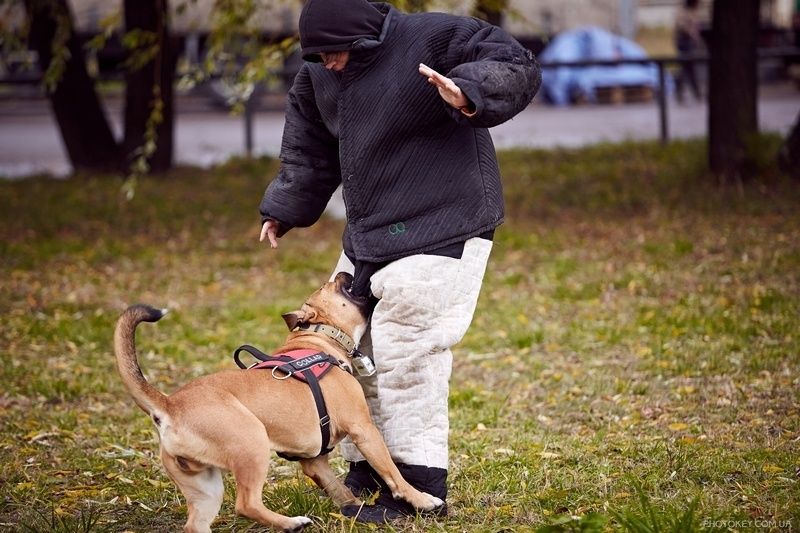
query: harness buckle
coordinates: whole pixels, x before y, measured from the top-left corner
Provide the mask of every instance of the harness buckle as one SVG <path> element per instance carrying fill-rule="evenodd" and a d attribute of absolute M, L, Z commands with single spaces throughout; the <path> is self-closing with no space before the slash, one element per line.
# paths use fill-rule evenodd
<path fill-rule="evenodd" d="M 326 414 L 324 417 L 320 418 L 320 426 L 322 427 L 326 426 L 330 424 L 330 416 Z"/>

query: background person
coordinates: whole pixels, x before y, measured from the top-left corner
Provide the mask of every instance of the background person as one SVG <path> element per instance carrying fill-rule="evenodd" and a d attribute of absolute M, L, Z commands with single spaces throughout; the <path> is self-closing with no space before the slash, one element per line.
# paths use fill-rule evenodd
<path fill-rule="evenodd" d="M 702 94 L 697 80 L 695 62 L 690 59 L 704 48 L 704 43 L 700 31 L 700 25 L 699 0 L 685 0 L 676 17 L 674 36 L 675 46 L 678 53 L 678 57 L 684 60 L 680 63 L 679 70 L 676 76 L 676 97 L 679 102 L 683 101 L 684 88 L 687 82 L 693 95 L 697 101 L 702 101 Z"/>

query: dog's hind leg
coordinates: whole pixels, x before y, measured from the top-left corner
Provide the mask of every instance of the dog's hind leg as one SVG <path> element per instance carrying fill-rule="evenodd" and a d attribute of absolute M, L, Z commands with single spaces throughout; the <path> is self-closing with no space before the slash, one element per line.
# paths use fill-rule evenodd
<path fill-rule="evenodd" d="M 324 455 L 309 459 L 302 459 L 300 462 L 303 472 L 310 478 L 331 498 L 336 506 L 341 508 L 346 505 L 361 505 L 362 503 L 359 499 L 355 497 L 348 487 L 337 477 L 330 466 L 327 455 Z"/>
<path fill-rule="evenodd" d="M 186 499 L 188 511 L 188 518 L 184 528 L 185 533 L 211 533 L 211 524 L 218 514 L 223 498 L 224 488 L 221 470 L 215 467 L 201 464 L 181 457 L 175 457 L 169 454 L 162 448 L 161 453 L 162 462 L 169 476 L 175 483 Z"/>
<path fill-rule="evenodd" d="M 269 467 L 270 441 L 262 424 L 239 425 L 239 434 L 235 442 L 226 442 L 226 454 L 233 459 L 229 467 L 236 481 L 236 512 L 259 523 L 287 532 L 299 532 L 312 523 L 310 519 L 304 516 L 289 517 L 272 511 L 265 507 L 262 500 L 262 493 Z"/>
<path fill-rule="evenodd" d="M 258 453 L 243 454 L 237 457 L 237 465 L 232 471 L 236 481 L 236 512 L 261 524 L 273 527 L 286 532 L 298 532 L 312 523 L 309 518 L 302 516 L 290 517 L 271 511 L 264 506 L 262 499 L 262 492 L 267 472 L 269 459 L 265 450 L 256 446 L 253 450 Z"/>

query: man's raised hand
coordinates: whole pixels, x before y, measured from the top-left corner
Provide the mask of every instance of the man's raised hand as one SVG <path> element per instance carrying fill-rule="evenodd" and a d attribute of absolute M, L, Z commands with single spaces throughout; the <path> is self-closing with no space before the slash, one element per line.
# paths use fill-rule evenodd
<path fill-rule="evenodd" d="M 463 109 L 469 107 L 470 103 L 459 87 L 449 78 L 446 77 L 424 64 L 419 63 L 419 73 L 428 78 L 428 82 L 435 86 L 443 100 L 456 109 Z"/>

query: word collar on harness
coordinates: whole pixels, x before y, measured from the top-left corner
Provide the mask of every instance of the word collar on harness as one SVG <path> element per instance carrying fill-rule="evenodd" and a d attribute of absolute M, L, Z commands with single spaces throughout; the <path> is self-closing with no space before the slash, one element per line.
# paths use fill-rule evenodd
<path fill-rule="evenodd" d="M 242 345 L 234 353 L 234 360 L 241 369 L 271 369 L 272 377 L 278 380 L 283 380 L 293 377 L 307 384 L 311 390 L 316 406 L 320 422 L 321 440 L 321 448 L 318 455 L 325 455 L 334 449 L 328 447 L 330 442 L 330 418 L 319 382 L 334 366 L 347 370 L 340 361 L 328 354 L 315 350 L 301 349 L 279 354 L 267 355 L 251 345 Z M 239 353 L 245 351 L 260 361 L 248 367 L 240 360 Z M 278 452 L 278 456 L 291 460 L 299 460 L 301 457 L 294 457 Z"/>
<path fill-rule="evenodd" d="M 332 367 L 337 366 L 350 373 L 349 368 L 341 361 L 326 353 L 313 349 L 297 349 L 278 354 L 268 355 L 249 345 L 243 345 L 233 353 L 236 365 L 243 369 L 272 369 L 272 375 L 274 379 L 283 380 L 292 377 L 304 382 L 308 382 L 306 371 L 310 371 L 316 379 L 321 379 Z M 240 351 L 245 351 L 260 361 L 247 366 L 239 359 Z"/>

